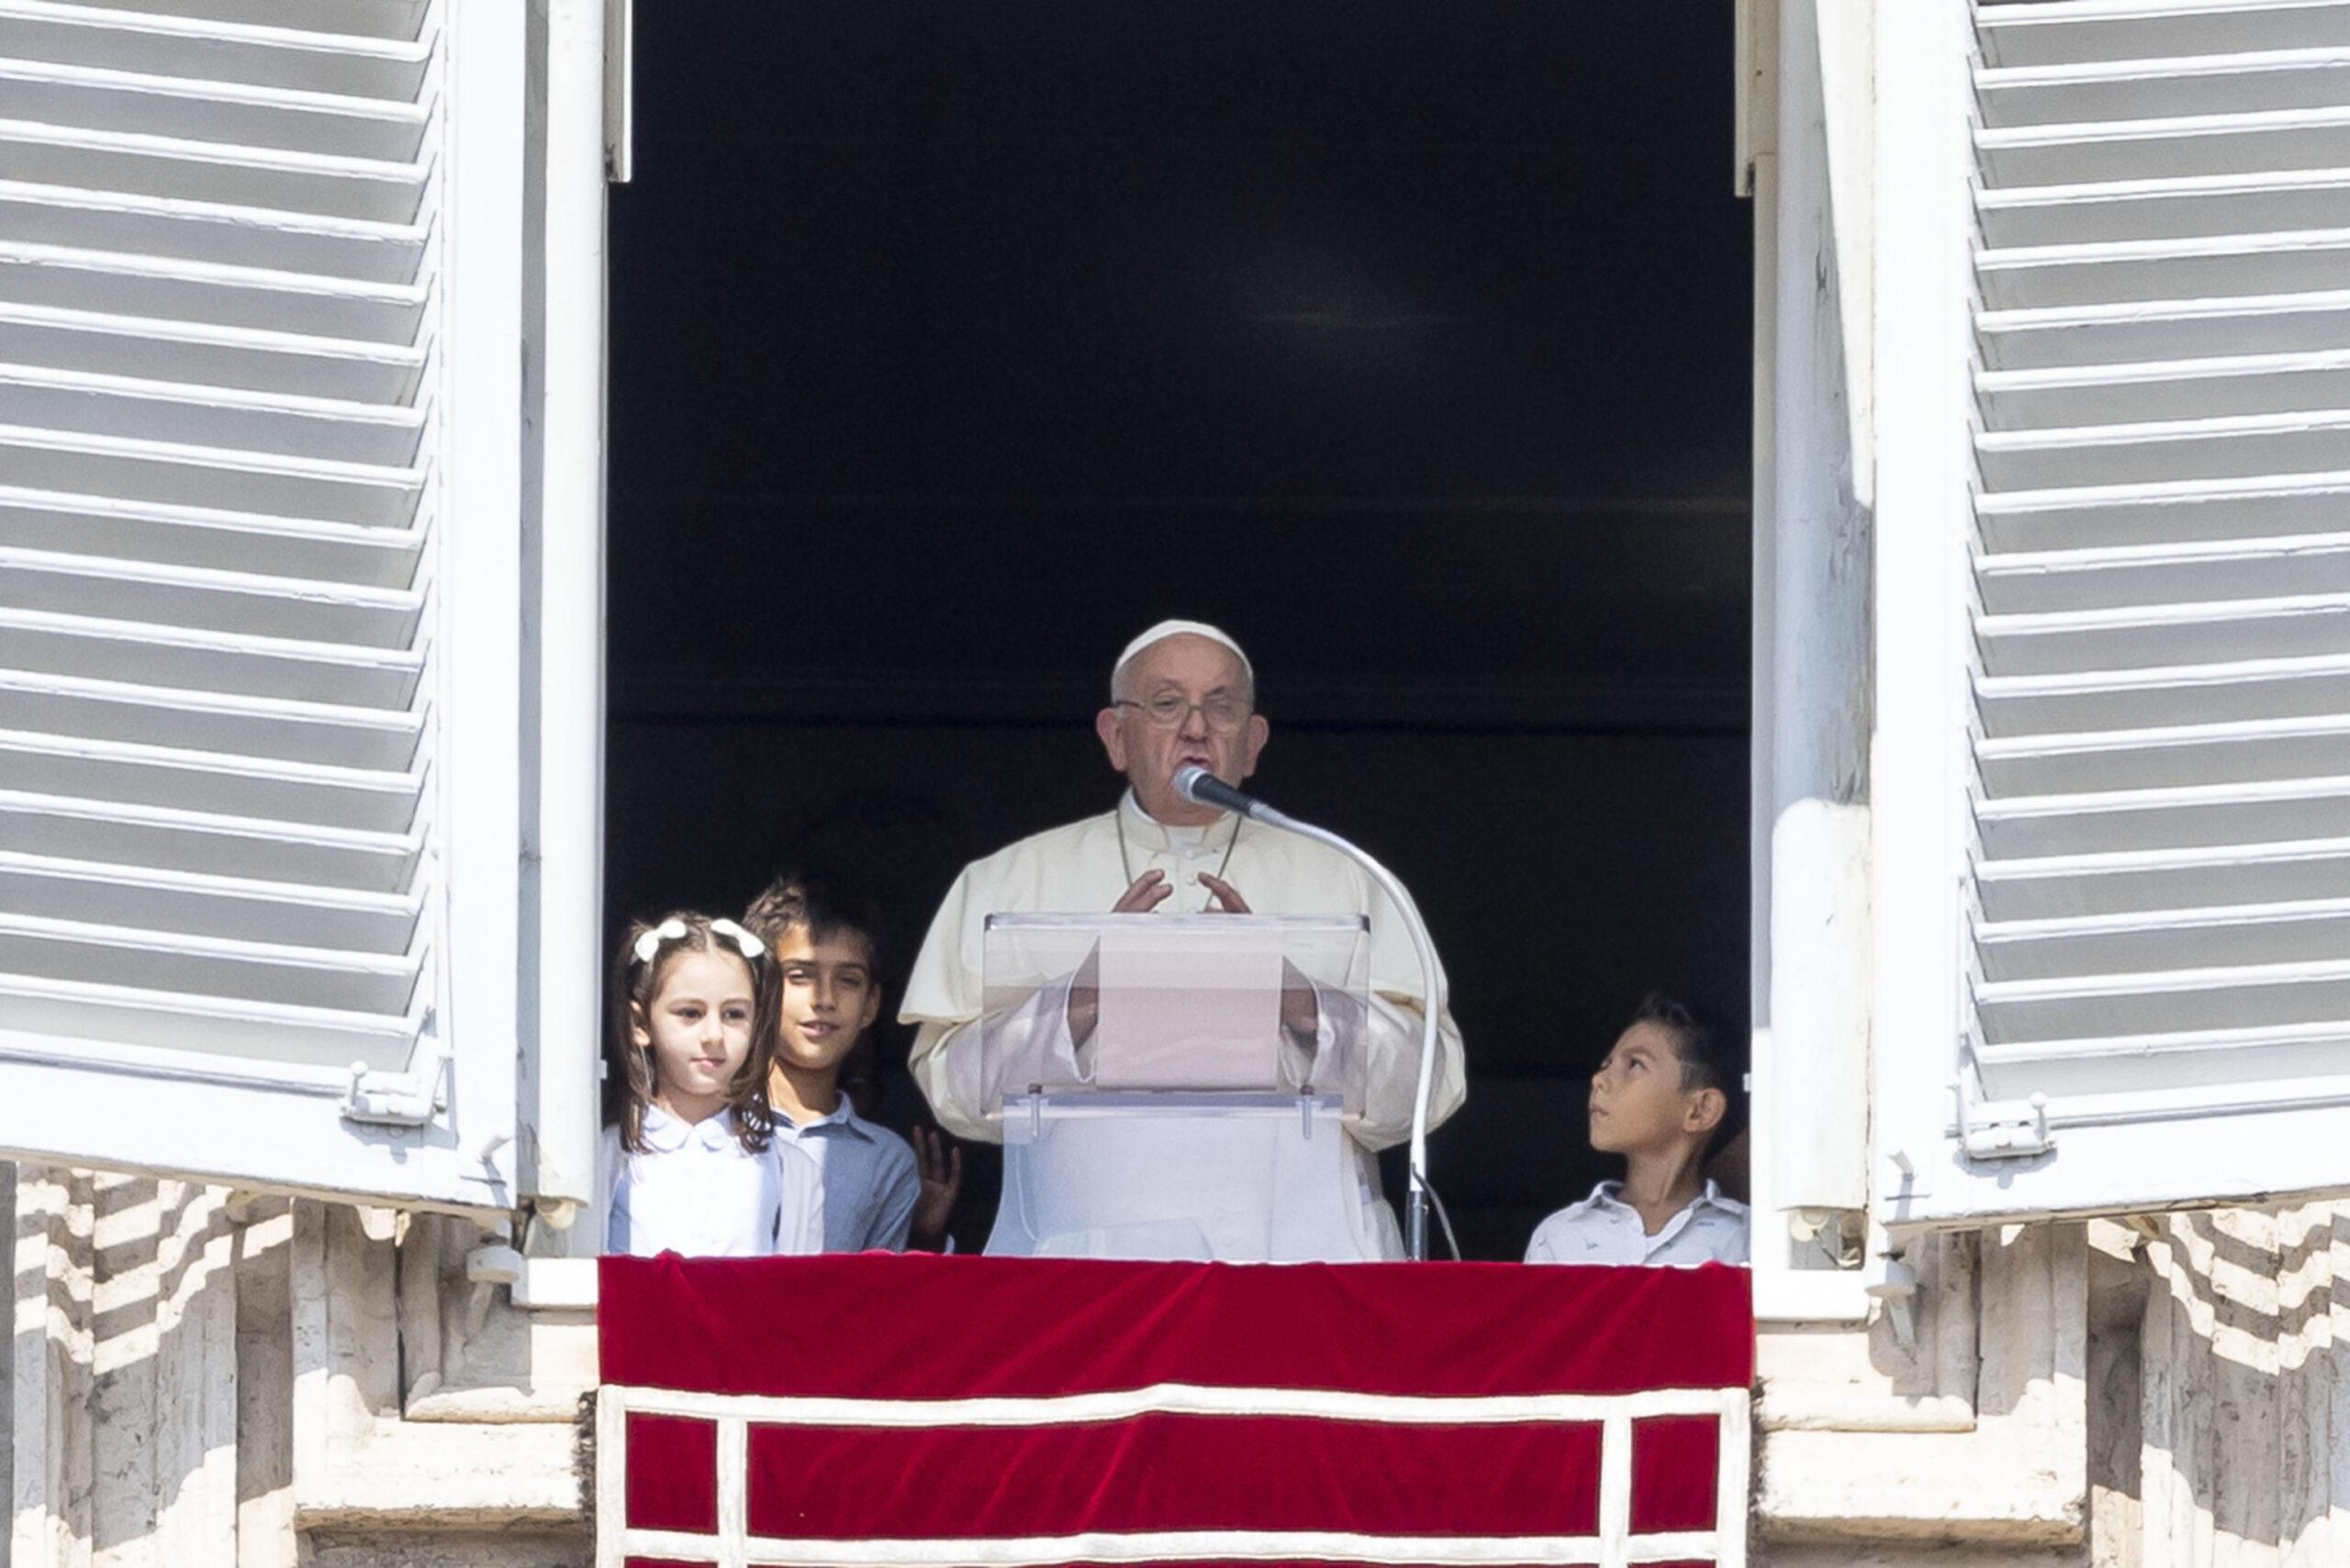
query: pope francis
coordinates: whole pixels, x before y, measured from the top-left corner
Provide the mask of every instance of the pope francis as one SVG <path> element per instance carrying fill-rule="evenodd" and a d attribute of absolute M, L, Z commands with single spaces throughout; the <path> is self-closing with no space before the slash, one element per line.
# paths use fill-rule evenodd
<path fill-rule="evenodd" d="M 1408 1137 L 1426 996 L 1415 946 L 1394 906 L 1349 859 L 1316 843 L 1200 805 L 1176 790 L 1177 769 L 1196 763 L 1234 786 L 1251 777 L 1270 732 L 1255 707 L 1254 670 L 1237 644 L 1212 625 L 1170 620 L 1145 631 L 1120 654 L 1095 728 L 1112 765 L 1130 786 L 1113 810 L 1028 837 L 966 868 L 945 898 L 908 978 L 900 1020 L 918 1027 L 910 1067 L 941 1124 L 964 1137 L 1001 1142 L 1002 1127 L 979 1068 L 983 941 L 988 915 L 1000 913 L 1155 912 L 1368 916 L 1371 1013 L 1353 1045 L 1361 1064 L 1361 1109 L 1346 1122 L 1351 1146 L 1348 1201 L 1360 1210 L 1362 1256 L 1402 1256 L 1393 1213 L 1379 1196 L 1372 1152 Z M 1449 1015 L 1443 1017 L 1430 1125 L 1445 1120 L 1465 1097 L 1461 1038 Z M 1301 1082 L 1312 1068 L 1295 1043 L 1315 1039 L 1315 992 L 1284 992 L 1284 1070 Z M 1052 1032 L 1080 1044 L 1092 1033 L 1094 993 L 1067 985 L 1053 995 Z"/>

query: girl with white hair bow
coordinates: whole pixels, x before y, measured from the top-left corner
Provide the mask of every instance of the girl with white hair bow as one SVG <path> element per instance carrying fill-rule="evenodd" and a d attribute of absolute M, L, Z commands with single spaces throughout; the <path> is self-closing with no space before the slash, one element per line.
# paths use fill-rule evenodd
<path fill-rule="evenodd" d="M 822 1244 L 822 1176 L 808 1155 L 774 1136 L 767 1092 L 777 1001 L 776 979 L 761 940 L 734 922 L 681 911 L 629 930 L 614 962 L 599 1181 L 604 1199 L 606 1250 L 614 1253 L 744 1256 L 820 1251 Z"/>

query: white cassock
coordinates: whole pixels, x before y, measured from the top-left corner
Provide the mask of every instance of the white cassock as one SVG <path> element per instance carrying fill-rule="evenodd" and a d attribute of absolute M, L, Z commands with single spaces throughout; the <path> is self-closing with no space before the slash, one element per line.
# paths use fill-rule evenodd
<path fill-rule="evenodd" d="M 1349 859 L 1313 841 L 1226 815 L 1203 829 L 1169 828 L 1143 812 L 1129 791 L 1116 810 L 1033 835 L 966 868 L 943 902 L 909 977 L 899 1019 L 919 1027 L 909 1065 L 941 1125 L 960 1137 L 1001 1142 L 1000 1103 L 980 1067 L 984 925 L 990 913 L 1105 912 L 1146 870 L 1160 870 L 1174 891 L 1158 908 L 1169 913 L 1200 913 L 1214 898 L 1198 874 L 1220 875 L 1260 914 L 1367 914 L 1372 1016 L 1359 1040 L 1363 1082 L 1361 1112 L 1349 1117 L 1355 1185 L 1376 1233 L 1365 1244 L 1379 1255 L 1401 1256 L 1401 1239 L 1392 1210 L 1379 1198 L 1374 1152 L 1408 1137 L 1416 1083 L 1425 988 L 1416 946 L 1395 907 Z M 1440 1021 L 1440 1047 L 1431 1097 L 1430 1126 L 1443 1122 L 1465 1098 L 1460 1034 L 1448 1012 Z"/>

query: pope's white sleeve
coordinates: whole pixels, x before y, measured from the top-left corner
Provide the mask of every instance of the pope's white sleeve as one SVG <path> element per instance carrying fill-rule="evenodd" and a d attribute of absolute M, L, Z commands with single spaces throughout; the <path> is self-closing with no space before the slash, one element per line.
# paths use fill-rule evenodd
<path fill-rule="evenodd" d="M 1381 994 L 1371 997 L 1350 1045 L 1360 1057 L 1359 1070 L 1363 1089 L 1360 1120 L 1352 1127 L 1357 1139 L 1375 1150 L 1404 1141 L 1410 1135 L 1423 1034 L 1422 1005 L 1416 997 Z M 1465 1096 L 1460 1036 L 1448 1012 L 1439 1021 L 1437 1060 L 1431 1093 L 1429 1126 L 1434 1128 L 1456 1111 Z"/>
<path fill-rule="evenodd" d="M 960 1137 L 977 1141 L 1002 1142 L 1001 1110 L 1004 1094 L 1021 1092 L 1033 1083 L 1067 1084 L 1091 1081 L 1091 1059 L 1082 1062 L 1068 1025 L 1071 976 L 1040 985 L 1026 1000 L 995 1017 L 950 1025 L 924 1024 L 918 1036 L 909 1067 L 944 1127 Z"/>
<path fill-rule="evenodd" d="M 1417 949 L 1403 914 L 1386 893 L 1364 879 L 1360 888 L 1371 920 L 1371 1008 L 1358 1046 L 1364 1088 L 1362 1118 L 1354 1132 L 1359 1140 L 1374 1149 L 1402 1142 L 1409 1137 L 1421 1051 L 1426 983 Z M 1441 1015 L 1429 1107 L 1429 1127 L 1442 1125 L 1465 1100 L 1465 1068 L 1460 1032 L 1448 1007 Z"/>
<path fill-rule="evenodd" d="M 1402 1141 L 1409 1136 L 1422 1038 L 1422 1024 L 1416 999 L 1374 997 L 1366 1004 L 1347 991 L 1310 980 L 1316 1001 L 1316 1037 L 1311 1052 L 1284 1028 L 1281 1031 L 1280 1061 L 1284 1082 L 1291 1088 L 1345 1093 L 1360 1103 L 1350 1107 L 1349 1130 L 1358 1141 L 1375 1150 Z M 1437 1073 L 1431 1094 L 1431 1127 L 1440 1122 L 1461 1103 L 1459 1035 L 1448 1015 L 1440 1025 Z"/>
<path fill-rule="evenodd" d="M 968 1141 L 1000 1141 L 1000 1133 L 990 1129 L 982 1107 L 985 1100 L 979 1089 L 979 1020 L 955 1023 L 930 1021 L 921 1024 L 910 1054 L 909 1071 L 925 1098 L 936 1121 L 946 1131 Z"/>
<path fill-rule="evenodd" d="M 1299 1041 L 1284 1024 L 1279 1030 L 1279 1058 L 1283 1082 L 1291 1089 L 1302 1090 L 1311 1087 L 1318 1092 L 1347 1092 L 1351 1080 L 1358 1078 L 1364 1025 L 1362 1005 L 1348 993 L 1310 979 L 1305 980 L 1315 998 L 1315 1037 L 1310 1048 Z"/>

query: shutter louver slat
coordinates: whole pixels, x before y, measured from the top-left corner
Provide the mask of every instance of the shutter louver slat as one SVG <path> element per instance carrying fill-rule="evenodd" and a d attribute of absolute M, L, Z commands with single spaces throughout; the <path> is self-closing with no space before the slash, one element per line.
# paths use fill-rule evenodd
<path fill-rule="evenodd" d="M 1985 610 L 1990 614 L 2117 608 L 2132 604 L 2192 602 L 2210 599 L 2216 593 L 2243 598 L 2287 597 L 2294 590 L 2328 592 L 2350 589 L 2350 534 L 2333 533 L 2302 539 L 2207 542 L 2198 544 L 2089 547 L 2076 551 L 2017 552 L 1986 561 L 1979 578 Z"/>
<path fill-rule="evenodd" d="M 2195 415 L 2241 416 L 2350 405 L 2350 349 L 2169 360 L 2156 363 L 2052 367 L 1986 372 L 1976 381 L 1986 424 L 1992 431 L 2080 423 L 2093 420 L 2154 422 Z"/>
<path fill-rule="evenodd" d="M 422 528 L 374 529 L 184 506 L 139 506 L 106 498 L 39 491 L 0 484 L 0 547 L 62 554 L 84 553 L 113 559 L 249 573 L 282 572 L 331 580 L 352 587 L 399 590 L 415 580 L 422 542 Z"/>
<path fill-rule="evenodd" d="M 2311 353 L 2350 347 L 2350 293 L 2318 293 L 2211 301 L 2187 300 L 2150 306 L 2115 305 L 1984 312 L 1977 319 L 1978 340 L 1985 364 L 1995 372 L 2051 368 L 2074 371 L 2104 364 L 2183 360 L 2232 347 L 2245 353 Z"/>
<path fill-rule="evenodd" d="M 2115 673 L 2172 666 L 2183 662 L 2216 661 L 2245 653 L 2247 633 L 2258 633 L 2261 652 L 2269 656 L 2320 655 L 2339 652 L 2344 622 L 2350 617 L 2350 596 L 2325 595 L 2183 604 L 2158 603 L 2033 614 L 1978 615 L 1976 628 L 1984 675 L 1995 677 Z"/>
<path fill-rule="evenodd" d="M 2210 541 L 2328 531 L 2339 525 L 2344 499 L 2350 495 L 2350 471 L 2328 475 L 2300 475 L 2287 480 L 2254 479 L 2131 485 L 1978 495 L 1974 509 L 1979 539 L 1991 549 L 2072 547 Z"/>
<path fill-rule="evenodd" d="M 308 944 L 379 954 L 406 953 L 415 935 L 422 906 L 415 894 L 177 873 L 156 868 L 129 868 L 103 862 L 0 852 L 0 884 L 6 884 L 8 909 L 28 916 L 286 945 Z"/>
<path fill-rule="evenodd" d="M 260 25 L 154 10 L 144 12 L 48 0 L 0 0 L 0 55 L 24 62 L 77 65 L 408 102 L 418 99 L 432 53 L 430 40 L 376 38 L 333 29 L 337 6 L 310 3 L 287 6 L 271 24 Z M 282 25 L 298 16 L 319 31 Z"/>
<path fill-rule="evenodd" d="M 84 488 L 135 500 L 185 500 L 219 506 L 238 504 L 280 515 L 375 525 L 398 526 L 413 514 L 426 479 L 423 470 L 246 449 L 216 448 L 147 439 L 0 424 L 0 453 L 12 475 L 37 487 Z"/>
<path fill-rule="evenodd" d="M 286 333 L 220 328 L 103 315 L 95 312 L 0 306 L 0 354 L 12 363 L 33 361 L 62 370 L 102 375 L 141 374 L 163 381 L 191 383 L 233 391 L 268 392 L 354 403 L 397 404 L 415 394 L 424 358 L 416 351 Z"/>
<path fill-rule="evenodd" d="M 0 303 L 164 318 L 194 324 L 259 329 L 412 346 L 422 318 L 427 289 L 410 281 L 293 271 L 285 267 L 188 260 L 85 246 L 46 243 L 0 235 Z"/>
<path fill-rule="evenodd" d="M 334 31 L 341 36 L 410 43 L 421 36 L 431 6 L 430 0 L 339 0 L 324 17 L 312 18 L 314 27 L 330 21 Z M 108 10 L 128 15 L 148 13 L 179 18 L 265 27 L 284 25 L 289 11 L 285 0 L 107 0 Z"/>
<path fill-rule="evenodd" d="M 2059 0 L 1975 7 L 1975 491 L 1973 598 L 1973 823 L 1967 1036 L 1976 1098 L 2010 1103 L 2046 1095 L 2050 1126 L 2090 1125 L 2129 1104 L 2182 1111 L 2308 1096 L 2310 1081 L 2350 1074 L 2350 5 L 2326 0 Z"/>
<path fill-rule="evenodd" d="M 9 979 L 9 1034 L 90 1043 L 111 1059 L 137 1062 L 137 1051 L 206 1058 L 208 1073 L 243 1067 L 245 1076 L 261 1081 L 295 1079 L 305 1070 L 314 1082 L 331 1083 L 354 1061 L 394 1071 L 411 1058 L 420 1020 L 275 1002 L 255 1002 L 23 974 Z M 0 1058 L 7 1055 L 6 1036 L 0 1036 Z"/>
<path fill-rule="evenodd" d="M 1993 738 L 2056 734 L 2090 729 L 2143 727 L 2176 712 L 2184 701 L 2212 721 L 2338 712 L 2350 706 L 2350 660 L 2321 657 L 2142 672 L 2106 672 L 2099 678 L 2019 678 L 2009 680 L 1984 679 L 1986 734 Z"/>
<path fill-rule="evenodd" d="M 1977 146 L 1986 177 L 1998 182 L 2000 196 L 1994 208 L 2045 205 L 2052 197 L 2047 188 L 2136 181 L 2185 191 L 2189 181 L 2350 167 L 2350 111 L 2304 109 L 2185 117 L 2095 126 L 2051 125 L 1985 130 Z"/>
<path fill-rule="evenodd" d="M 413 762 L 421 729 L 421 716 L 328 705 L 213 697 L 204 701 L 184 691 L 118 682 L 28 676 L 0 670 L 0 730 L 25 730 L 279 760 L 379 770 L 402 770 Z"/>
<path fill-rule="evenodd" d="M 143 622 L 156 622 L 185 630 L 207 630 L 387 649 L 411 646 L 423 601 L 420 591 L 327 580 L 270 577 L 0 547 L 0 568 L 9 569 L 0 604 Z"/>
<path fill-rule="evenodd" d="M 1978 214 L 1986 244 L 2016 250 L 2052 244 L 2201 238 L 2252 230 L 2332 230 L 2350 222 L 2350 173 L 2339 168 L 2322 168 L 2262 176 L 2234 174 L 2154 180 L 2127 180 L 1984 192 Z"/>
<path fill-rule="evenodd" d="M 1977 465 L 1986 488 L 2009 490 L 2197 479 L 2261 477 L 2293 470 L 2350 466 L 2350 409 L 2320 409 L 2302 412 L 1988 431 L 1977 438 Z"/>
<path fill-rule="evenodd" d="M 0 120 L 0 160 L 15 177 L 28 184 L 104 189 L 131 196 L 179 197 L 218 205 L 244 205 L 321 217 L 397 224 L 412 220 L 421 203 L 428 173 L 419 165 L 128 134 L 63 129 L 18 121 Z"/>
<path fill-rule="evenodd" d="M 2025 797 L 2097 790 L 2119 791 L 2330 776 L 2350 772 L 2350 715 L 2326 715 L 2315 718 L 2255 721 L 2237 724 L 2180 724 L 2154 730 L 2100 731 L 1978 743 L 1978 765 L 1986 795 Z"/>
<path fill-rule="evenodd" d="M 0 2 L 0 1057 L 41 1036 L 106 1059 L 201 1062 L 203 1073 L 330 1085 L 358 1065 L 393 1074 L 422 1067 L 433 1008 L 431 588 L 435 542 L 431 323 L 438 289 L 439 31 L 433 6 L 407 0 L 128 0 L 118 6 Z"/>
<path fill-rule="evenodd" d="M 105 984 L 134 967 L 147 988 L 213 997 L 259 993 L 287 1004 L 397 1015 L 412 993 L 417 972 L 414 962 L 399 955 L 386 956 L 288 943 L 261 943 L 110 924 L 84 924 L 50 918 L 32 920 L 0 916 L 0 970 L 56 980 Z M 402 1059 L 376 1064 L 395 1070 L 406 1064 Z"/>
<path fill-rule="evenodd" d="M 2169 58 L 2131 58 L 2044 66 L 1987 67 L 1977 73 L 1976 85 L 1983 125 L 1990 129 L 2120 122 L 2219 114 L 2331 109 L 2342 106 L 2350 72 L 2350 46 L 2244 50 Z"/>
<path fill-rule="evenodd" d="M 11 780 L 33 790 L 123 803 L 177 806 L 269 822 L 348 827 L 384 833 L 401 831 L 413 821 L 423 781 L 415 774 L 280 762 L 258 757 L 26 732 L 0 731 L 0 767 Z"/>
<path fill-rule="evenodd" d="M 16 117 L 57 129 L 95 130 L 289 150 L 358 159 L 404 161 L 414 157 L 422 140 L 430 110 L 421 105 L 123 72 L 9 62 L 0 64 L 0 89 Z"/>
<path fill-rule="evenodd" d="M 2053 863 L 2065 857 L 2223 848 L 2251 842 L 2293 843 L 2320 838 L 2341 829 L 2350 810 L 2350 777 L 2209 786 L 1984 801 L 1975 816 L 1984 861 L 1978 886 L 1985 909 L 1996 919 L 2000 915 L 2001 889 L 2009 879 L 2025 876 L 2035 863 Z"/>
<path fill-rule="evenodd" d="M 43 368 L 0 369 L 0 423 L 69 432 L 172 441 L 248 453 L 279 454 L 382 466 L 406 465 L 414 456 L 423 421 L 419 410 Z"/>
<path fill-rule="evenodd" d="M 412 286 L 428 247 L 430 230 L 420 221 L 386 222 L 114 191 L 92 191 L 0 179 L 0 211 L 17 252 L 33 259 L 90 257 L 123 269 L 138 264 L 163 273 L 175 262 L 230 270 L 224 277 L 260 272 L 252 286 L 275 285 L 293 293 L 345 290 L 351 283 L 375 284 L 385 297 L 403 301 L 420 297 Z"/>
<path fill-rule="evenodd" d="M 203 632 L 149 624 L 0 610 L 0 667 L 170 684 L 192 689 L 220 689 L 302 700 L 395 705 L 409 701 L 422 675 L 420 650 L 371 650 L 356 646 Z"/>
<path fill-rule="evenodd" d="M 2336 0 L 2052 0 L 2040 4 L 1984 6 L 1978 15 L 1977 30 L 1984 59 L 1994 65 L 2014 67 L 2076 65 L 2104 62 L 2199 56 L 2322 46 L 2350 46 L 2350 4 Z"/>
<path fill-rule="evenodd" d="M 2063 979 L 2128 972 L 2151 958 L 2174 970 L 2214 963 L 2244 968 L 2265 961 L 2321 962 L 2350 949 L 2350 901 L 2319 900 L 2298 903 L 2191 912 L 2193 923 L 2177 926 L 2133 914 L 1982 924 L 1976 932 L 1986 980 L 1993 981 Z"/>
<path fill-rule="evenodd" d="M 162 872 L 270 880 L 322 889 L 327 895 L 351 891 L 400 893 L 413 889 L 422 844 L 420 832 L 374 833 L 292 823 L 262 822 L 185 809 L 140 807 L 86 798 L 62 797 L 0 790 L 0 851 L 39 851 L 121 866 L 128 873 Z"/>

